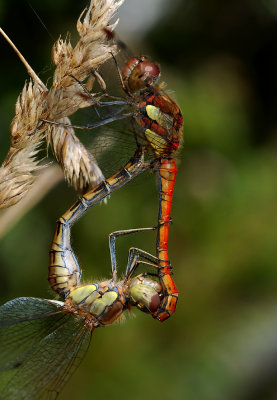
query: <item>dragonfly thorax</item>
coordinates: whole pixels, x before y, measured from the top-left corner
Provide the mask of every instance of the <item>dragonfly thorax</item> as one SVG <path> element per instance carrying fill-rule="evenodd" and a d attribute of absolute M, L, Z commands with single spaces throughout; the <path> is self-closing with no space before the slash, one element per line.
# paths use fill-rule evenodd
<path fill-rule="evenodd" d="M 127 301 L 123 289 L 123 281 L 117 282 L 116 284 L 111 281 L 106 281 L 106 282 L 83 285 L 71 290 L 65 301 L 65 307 L 68 307 L 68 310 L 86 319 L 92 323 L 93 327 L 103 326 L 111 324 L 118 319 L 119 319 L 127 307 Z"/>
<path fill-rule="evenodd" d="M 148 145 L 145 145 L 159 157 L 164 157 L 169 158 L 178 150 L 181 140 L 181 134 L 183 121 L 181 111 L 177 105 L 170 97 L 165 94 L 153 89 L 152 93 L 140 102 L 138 106 L 138 113 L 135 117 L 136 123 L 142 128 L 144 135 L 144 139 Z"/>
<path fill-rule="evenodd" d="M 145 57 L 134 57 L 128 61 L 122 71 L 123 86 L 127 94 L 132 98 L 132 102 L 136 110 L 134 118 L 138 126 L 143 129 L 143 136 L 140 140 L 142 145 L 146 147 L 158 157 L 170 158 L 179 147 L 182 134 L 183 117 L 179 107 L 169 96 L 162 91 L 162 86 L 157 84 L 157 81 L 160 76 L 160 69 L 157 64 L 150 61 Z"/>

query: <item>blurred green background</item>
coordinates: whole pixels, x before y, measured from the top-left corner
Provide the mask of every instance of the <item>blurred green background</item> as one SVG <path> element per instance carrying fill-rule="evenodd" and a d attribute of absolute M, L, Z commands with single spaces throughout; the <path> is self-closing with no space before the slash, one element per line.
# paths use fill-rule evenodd
<path fill-rule="evenodd" d="M 84 400 L 92 398 L 127 399 L 250 400 L 277 400 L 277 286 L 276 249 L 277 235 L 277 114 L 275 109 L 277 98 L 277 0 L 250 0 L 226 2 L 219 0 L 186 0 L 175 2 L 126 0 L 119 13 L 121 20 L 120 36 L 136 54 L 146 54 L 161 63 L 164 80 L 184 113 L 184 145 L 179 157 L 179 169 L 174 196 L 169 248 L 176 283 L 181 294 L 175 316 L 162 324 L 136 311 L 136 319 L 128 319 L 124 324 L 94 331 L 89 353 L 59 398 Z M 47 281 L 48 253 L 57 218 L 76 200 L 76 193 L 61 182 L 0 241 L 0 291 L 1 303 L 18 296 L 52 297 Z M 146 174 L 112 195 L 107 205 L 96 205 L 73 229 L 73 247 L 84 270 L 84 280 L 89 281 L 109 276 L 108 233 L 119 229 L 148 226 L 156 224 L 157 196 L 154 177 Z M 0 0 L 0 24 L 11 37 L 35 70 L 45 82 L 51 74 L 50 52 L 54 39 L 70 30 L 75 40 L 75 22 L 86 1 L 64 0 L 28 0 L 44 22 L 53 39 L 45 30 L 26 1 Z M 9 125 L 13 115 L 14 104 L 27 76 L 23 66 L 4 40 L 0 39 L 1 56 L 0 139 L 1 161 L 9 149 Z M 123 272 L 129 247 L 133 245 L 154 253 L 154 237 L 151 232 L 118 240 L 118 257 Z"/>

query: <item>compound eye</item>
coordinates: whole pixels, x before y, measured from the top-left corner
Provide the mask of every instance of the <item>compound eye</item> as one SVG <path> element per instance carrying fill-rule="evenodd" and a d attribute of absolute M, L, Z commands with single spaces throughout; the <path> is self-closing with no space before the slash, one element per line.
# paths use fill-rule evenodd
<path fill-rule="evenodd" d="M 124 81 L 127 81 L 129 78 L 133 70 L 141 61 L 141 60 L 135 57 L 135 58 L 130 59 L 126 64 L 122 71 L 122 76 Z"/>
<path fill-rule="evenodd" d="M 150 86 L 152 86 L 159 77 L 160 75 L 160 71 L 159 67 L 155 64 L 146 60 L 145 61 L 141 61 L 139 64 L 134 67 L 129 77 L 128 82 L 129 89 L 133 92 L 135 92 L 139 90 L 143 90 Z"/>
<path fill-rule="evenodd" d="M 156 290 L 152 287 L 148 285 L 144 284 L 139 284 L 132 286 L 130 289 L 130 294 L 132 298 L 132 299 L 139 309 L 153 313 L 159 308 L 160 304 L 160 297 Z"/>
<path fill-rule="evenodd" d="M 150 312 L 153 313 L 155 312 L 159 309 L 161 300 L 160 301 L 160 297 L 157 292 L 155 295 L 153 295 L 150 301 L 149 308 Z"/>
<path fill-rule="evenodd" d="M 158 78 L 160 74 L 160 70 L 158 66 L 155 64 L 151 62 L 147 61 L 143 61 L 143 62 L 139 64 L 141 71 L 145 76 L 146 77 L 153 80 L 154 81 Z"/>

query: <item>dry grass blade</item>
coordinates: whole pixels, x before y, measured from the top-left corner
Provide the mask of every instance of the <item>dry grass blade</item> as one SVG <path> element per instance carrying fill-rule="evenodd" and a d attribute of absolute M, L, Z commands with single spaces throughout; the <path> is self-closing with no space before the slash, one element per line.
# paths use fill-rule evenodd
<path fill-rule="evenodd" d="M 66 179 L 78 192 L 86 192 L 90 187 L 94 187 L 104 179 L 103 175 L 94 158 L 91 153 L 87 151 L 83 144 L 76 137 L 73 128 L 60 126 L 56 127 L 53 126 L 48 129 L 52 129 L 55 131 L 50 133 L 51 146 L 56 150 L 56 156 L 58 161 L 62 167 Z M 66 123 L 70 123 L 69 118 L 62 118 L 61 122 Z"/>
<path fill-rule="evenodd" d="M 36 157 L 43 139 L 40 129 L 33 135 L 29 135 L 34 131 L 38 119 L 41 114 L 43 105 L 45 98 L 45 94 L 37 83 L 30 82 L 24 86 L 23 90 L 17 101 L 15 115 L 11 125 L 11 144 L 10 149 L 0 169 L 0 208 L 5 208 L 17 203 L 28 191 L 35 179 L 33 173 L 41 167 L 38 164 L 39 162 Z"/>
<path fill-rule="evenodd" d="M 52 86 L 49 91 L 38 78 L 13 44 L 13 47 L 25 65 L 34 82 L 24 86 L 23 90 L 16 103 L 15 116 L 11 126 L 11 147 L 0 169 L 0 208 L 6 208 L 18 202 L 27 193 L 35 178 L 33 173 L 40 168 L 37 155 L 44 136 L 51 145 L 54 153 L 64 172 L 66 178 L 79 192 L 83 192 L 103 180 L 103 176 L 95 160 L 75 135 L 72 128 L 41 123 L 37 130 L 37 124 L 40 118 L 45 118 L 70 123 L 67 117 L 71 115 L 80 108 L 92 106 L 93 97 L 85 94 L 83 89 L 76 80 L 84 81 L 106 61 L 111 57 L 111 52 L 117 53 L 116 46 L 108 43 L 104 28 L 114 29 L 118 21 L 110 24 L 111 19 L 124 0 L 91 0 L 90 6 L 83 11 L 77 22 L 77 28 L 80 39 L 74 48 L 68 40 L 58 39 L 53 48 L 52 58 L 56 68 L 54 73 Z M 93 81 L 89 78 L 91 90 Z"/>

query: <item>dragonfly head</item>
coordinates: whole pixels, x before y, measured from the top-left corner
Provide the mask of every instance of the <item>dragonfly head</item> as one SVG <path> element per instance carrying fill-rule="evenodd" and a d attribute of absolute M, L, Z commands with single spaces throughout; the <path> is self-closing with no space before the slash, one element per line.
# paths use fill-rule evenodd
<path fill-rule="evenodd" d="M 128 61 L 124 68 L 122 72 L 123 80 L 125 84 L 131 93 L 144 90 L 154 85 L 156 81 L 160 75 L 160 69 L 157 64 L 149 61 L 146 57 L 143 56 L 139 58 L 133 58 Z"/>
<path fill-rule="evenodd" d="M 129 289 L 128 287 L 131 303 L 140 309 L 141 311 L 153 313 L 159 309 L 161 301 L 161 292 L 162 290 L 160 284 L 156 281 L 152 279 L 148 278 L 141 274 L 131 280 L 129 284 Z"/>

